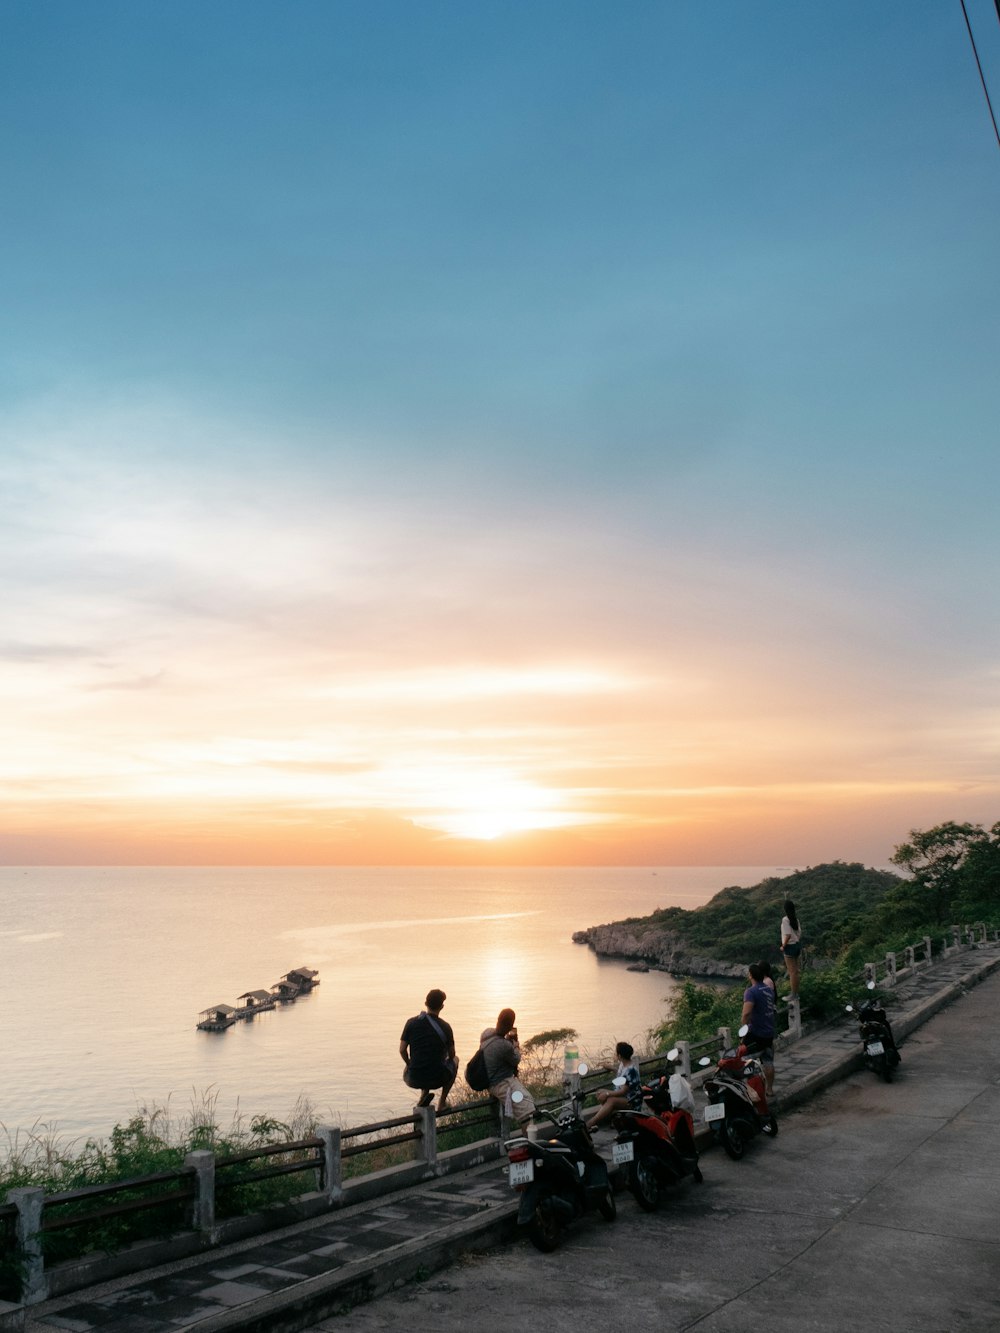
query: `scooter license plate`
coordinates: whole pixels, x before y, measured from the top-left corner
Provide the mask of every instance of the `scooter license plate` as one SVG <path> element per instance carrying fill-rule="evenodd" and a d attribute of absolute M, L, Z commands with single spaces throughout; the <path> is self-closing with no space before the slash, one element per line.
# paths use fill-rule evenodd
<path fill-rule="evenodd" d="M 612 1150 L 613 1164 L 618 1165 L 630 1162 L 634 1159 L 634 1149 L 633 1142 L 631 1140 L 624 1142 L 616 1142 L 613 1146 Z"/>
<path fill-rule="evenodd" d="M 511 1162 L 509 1166 L 509 1183 L 513 1189 L 531 1183 L 534 1178 L 534 1160 L 529 1160 Z"/>
<path fill-rule="evenodd" d="M 884 1054 L 884 1046 L 883 1042 L 878 1040 L 868 1043 L 866 1046 L 866 1053 L 870 1056 L 872 1056 Z"/>
<path fill-rule="evenodd" d="M 705 1108 L 704 1119 L 708 1123 L 725 1119 L 725 1106 L 722 1102 L 716 1104 L 711 1104 Z"/>

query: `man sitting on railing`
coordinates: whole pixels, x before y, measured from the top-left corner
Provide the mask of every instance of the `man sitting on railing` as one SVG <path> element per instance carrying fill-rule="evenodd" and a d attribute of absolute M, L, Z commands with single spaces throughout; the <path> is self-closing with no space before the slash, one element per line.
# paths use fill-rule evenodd
<path fill-rule="evenodd" d="M 400 1053 L 406 1067 L 403 1076 L 408 1087 L 422 1090 L 417 1106 L 428 1107 L 434 1099 L 432 1090 L 440 1088 L 438 1113 L 448 1109 L 447 1096 L 456 1078 L 458 1066 L 452 1027 L 439 1016 L 447 995 L 442 990 L 434 988 L 428 993 L 425 1001 L 426 1009 L 421 1014 L 407 1020 L 401 1035 Z"/>

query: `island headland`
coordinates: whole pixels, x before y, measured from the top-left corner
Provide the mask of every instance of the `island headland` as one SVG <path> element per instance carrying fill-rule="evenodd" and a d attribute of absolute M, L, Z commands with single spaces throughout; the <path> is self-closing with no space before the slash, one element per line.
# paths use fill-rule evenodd
<path fill-rule="evenodd" d="M 774 961 L 779 958 L 779 930 L 785 898 L 794 900 L 807 944 L 817 961 L 834 956 L 850 933 L 850 923 L 868 914 L 901 879 L 896 873 L 838 861 L 794 872 L 786 876 L 772 876 L 753 886 L 725 887 L 703 906 L 693 909 L 675 907 L 660 909 L 649 915 L 595 926 L 573 932 L 573 942 L 588 945 L 601 957 L 622 959 L 681 976 L 743 977 L 748 963 L 763 959 Z"/>

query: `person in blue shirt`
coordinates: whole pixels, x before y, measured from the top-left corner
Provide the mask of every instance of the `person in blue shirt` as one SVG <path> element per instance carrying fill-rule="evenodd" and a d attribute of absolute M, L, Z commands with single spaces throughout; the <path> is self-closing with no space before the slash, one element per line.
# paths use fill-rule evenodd
<path fill-rule="evenodd" d="M 610 1117 L 615 1111 L 627 1109 L 640 1110 L 643 1105 L 643 1092 L 639 1067 L 633 1058 L 635 1049 L 628 1042 L 618 1042 L 615 1050 L 620 1060 L 614 1091 L 598 1090 L 596 1096 L 600 1106 L 586 1123 L 590 1130 Z"/>
<path fill-rule="evenodd" d="M 748 971 L 749 988 L 745 989 L 741 1023 L 749 1026 L 749 1032 L 743 1043 L 746 1053 L 759 1056 L 764 1071 L 766 1094 L 770 1097 L 774 1080 L 773 1045 L 776 1033 L 775 1010 L 775 990 L 766 984 L 761 963 L 750 964 Z"/>

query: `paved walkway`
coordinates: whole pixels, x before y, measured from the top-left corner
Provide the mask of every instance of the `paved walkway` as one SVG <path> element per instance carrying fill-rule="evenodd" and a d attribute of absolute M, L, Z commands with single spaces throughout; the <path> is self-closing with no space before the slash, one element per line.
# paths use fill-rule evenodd
<path fill-rule="evenodd" d="M 378 1322 L 399 1298 L 357 1308 L 373 1296 L 410 1282 L 409 1294 L 435 1290 L 420 1283 L 456 1256 L 499 1244 L 513 1233 L 516 1202 L 498 1165 L 492 1164 L 221 1250 L 30 1307 L 28 1333 L 67 1329 L 79 1333 L 157 1333 L 195 1327 L 199 1333 L 273 1333 L 310 1328 L 456 1328 L 468 1317 L 446 1300 L 422 1321 Z M 856 1076 L 873 1110 L 859 1129 L 839 1107 L 818 1122 L 833 1137 L 843 1114 L 848 1139 L 836 1149 L 831 1201 L 817 1192 L 825 1163 L 802 1158 L 800 1119 L 815 1118 L 815 1103 L 785 1126 L 777 1144 L 755 1143 L 739 1165 L 713 1153 L 706 1175 L 726 1183 L 701 1187 L 705 1193 L 680 1192 L 683 1204 L 646 1219 L 625 1195 L 615 1227 L 584 1221 L 556 1256 L 542 1257 L 520 1245 L 505 1253 L 504 1264 L 515 1262 L 573 1308 L 578 1303 L 555 1276 L 565 1255 L 599 1253 L 619 1266 L 607 1278 L 620 1309 L 620 1282 L 631 1301 L 641 1277 L 637 1251 L 621 1249 L 626 1231 L 647 1223 L 635 1242 L 641 1251 L 658 1234 L 659 1258 L 653 1265 L 654 1283 L 670 1289 L 671 1310 L 655 1312 L 662 1328 L 759 1329 L 751 1300 L 743 1322 L 704 1322 L 711 1310 L 729 1306 L 748 1281 L 745 1269 L 762 1272 L 751 1284 L 774 1280 L 773 1266 L 792 1262 L 830 1230 L 817 1224 L 841 1216 L 839 1177 L 853 1177 L 852 1154 L 859 1164 L 887 1150 L 895 1161 L 900 1145 L 923 1142 L 927 1110 L 919 1107 L 927 1052 L 911 1038 L 897 1082 L 886 1088 L 869 1073 Z M 963 1082 L 975 1069 L 990 1042 L 993 1085 L 1000 1077 L 1000 1047 L 993 1035 L 1000 1003 L 1000 947 L 991 946 L 949 958 L 899 988 L 900 1005 L 892 1010 L 894 1029 L 905 1034 L 995 968 L 994 978 L 971 993 L 983 1008 L 959 1032 L 953 1062 Z M 777 1088 L 781 1113 L 847 1076 L 859 1048 L 854 1025 L 847 1022 L 807 1036 L 779 1054 Z M 870 1254 L 843 1250 L 827 1284 L 859 1309 L 858 1317 L 831 1324 L 801 1305 L 801 1288 L 793 1283 L 795 1315 L 786 1325 L 768 1315 L 769 1328 L 899 1327 L 860 1313 L 859 1292 L 878 1310 L 885 1311 L 881 1238 L 875 1230 Z M 954 1144 L 947 1147 L 954 1170 L 918 1170 L 910 1190 L 897 1183 L 898 1207 L 914 1208 L 914 1235 L 932 1236 L 926 1221 L 946 1210 L 960 1222 L 968 1171 Z M 981 1199 L 952 1239 L 993 1246 L 992 1261 L 1000 1259 L 1000 1225 Z M 977 1120 L 971 1152 L 995 1174 L 995 1114 L 1000 1107 L 994 1085 L 986 1124 Z M 965 1322 L 904 1322 L 910 1329 L 1000 1329 L 1000 1308 L 992 1306 L 992 1322 L 975 1322 L 982 1294 L 969 1289 Z M 709 1199 L 710 1232 L 697 1239 L 698 1259 L 673 1262 L 681 1229 L 686 1246 L 695 1244 L 691 1210 L 705 1221 L 702 1199 Z M 887 1111 L 916 1097 L 917 1130 L 891 1131 Z M 942 1256 L 953 1274 L 960 1254 L 940 1239 L 914 1261 L 919 1269 Z M 788 1231 L 781 1210 L 792 1201 L 810 1200 L 806 1218 Z M 776 1199 L 759 1207 L 754 1192 L 775 1186 L 770 1172 L 777 1166 L 784 1182 Z M 871 1200 L 869 1225 L 885 1229 L 887 1204 Z M 577 1307 L 571 1324 L 575 1331 L 602 1326 Z M 559 1328 L 552 1309 L 543 1301 L 548 1329 Z M 495 1296 L 473 1319 L 496 1312 Z M 587 1291 L 594 1285 L 587 1266 L 580 1279 Z M 439 1291 L 457 1291 L 449 1276 Z M 712 1300 L 703 1310 L 706 1281 Z M 602 1317 L 615 1324 L 612 1307 Z M 992 1147 L 981 1136 L 993 1130 Z"/>

